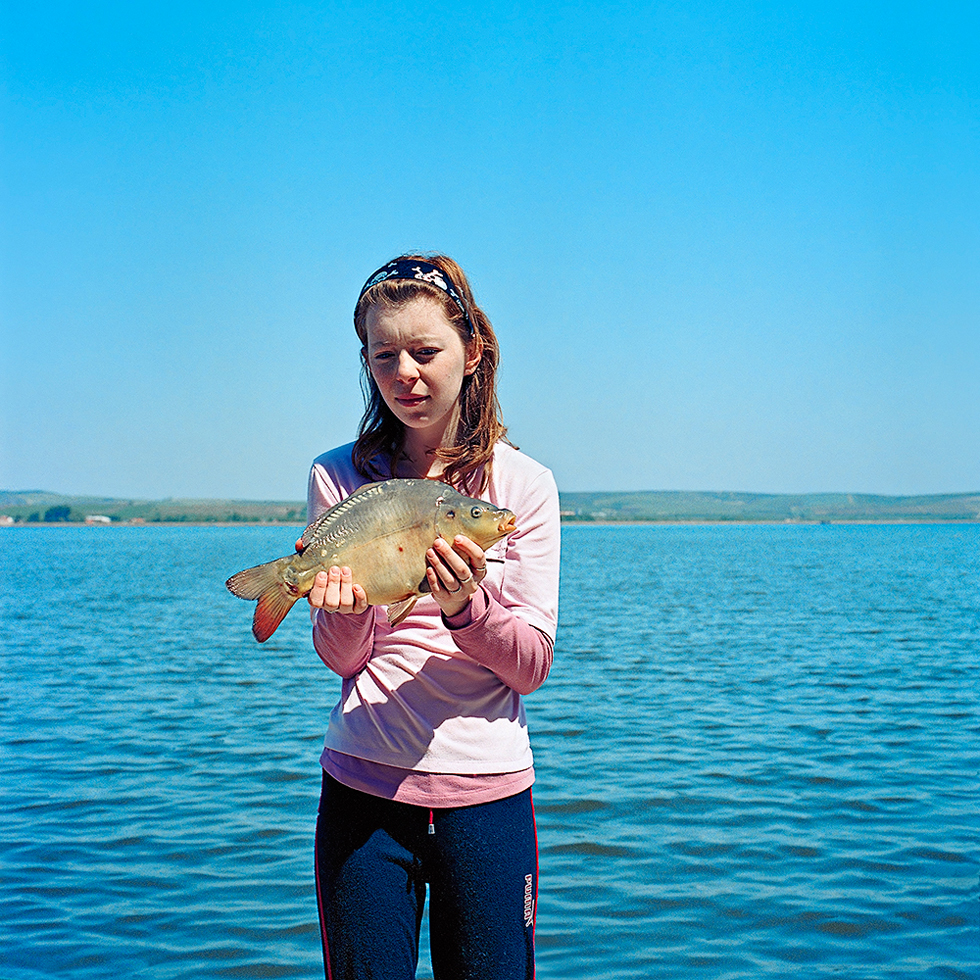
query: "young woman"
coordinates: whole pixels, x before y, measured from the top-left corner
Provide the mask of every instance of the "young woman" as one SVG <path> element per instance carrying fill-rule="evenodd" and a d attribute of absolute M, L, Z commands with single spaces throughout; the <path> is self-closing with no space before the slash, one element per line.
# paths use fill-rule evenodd
<path fill-rule="evenodd" d="M 355 306 L 355 328 L 361 341 L 367 406 L 357 440 L 315 459 L 309 481 L 309 521 L 368 481 L 393 478 L 435 478 L 516 513 L 517 531 L 485 552 L 467 537 L 435 541 L 427 554 L 430 595 L 421 598 L 406 619 L 391 628 L 383 608 L 372 608 L 347 567 L 319 574 L 308 600 L 314 610 L 313 644 L 324 663 L 343 678 L 340 701 L 332 711 L 321 760 L 324 776 L 316 834 L 316 884 L 327 980 L 369 977 L 414 980 L 426 886 L 430 889 L 430 942 L 435 980 L 512 980 L 534 976 L 533 936 L 537 890 L 537 850 L 530 788 L 535 776 L 521 696 L 537 689 L 550 670 L 557 619 L 560 528 L 557 490 L 551 472 L 507 443 L 496 396 L 497 340 L 460 267 L 448 257 L 407 255 L 391 261 L 368 279 Z"/>

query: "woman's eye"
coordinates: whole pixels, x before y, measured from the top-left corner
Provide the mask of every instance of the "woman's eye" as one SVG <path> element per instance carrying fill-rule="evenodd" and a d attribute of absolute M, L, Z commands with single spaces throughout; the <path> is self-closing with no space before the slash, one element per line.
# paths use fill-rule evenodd
<path fill-rule="evenodd" d="M 377 361 L 385 360 L 389 359 L 393 357 L 393 352 L 387 351 L 382 351 L 374 354 L 374 359 Z"/>
<path fill-rule="evenodd" d="M 430 358 L 434 356 L 439 353 L 439 349 L 429 348 L 424 348 L 426 349 L 419 350 L 416 355 L 417 358 Z"/>
<path fill-rule="evenodd" d="M 480 517 L 482 513 L 482 509 L 478 506 L 474 506 L 471 511 L 471 514 L 474 519 L 476 519 Z"/>

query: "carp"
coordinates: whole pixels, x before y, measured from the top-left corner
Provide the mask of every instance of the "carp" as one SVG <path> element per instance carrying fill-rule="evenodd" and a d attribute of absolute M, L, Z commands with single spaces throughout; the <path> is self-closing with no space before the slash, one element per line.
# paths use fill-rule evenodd
<path fill-rule="evenodd" d="M 242 571 L 226 580 L 228 591 L 245 600 L 259 600 L 253 618 L 252 633 L 260 643 L 270 638 L 295 602 L 310 593 L 316 574 L 335 566 L 350 566 L 354 583 L 363 586 L 369 605 L 387 605 L 389 624 L 396 625 L 408 615 L 419 596 L 430 591 L 426 575 L 426 552 L 440 536 L 451 542 L 458 533 L 467 536 L 484 550 L 516 529 L 516 517 L 510 510 L 464 495 L 445 483 L 424 479 L 395 479 L 364 485 L 306 527 L 297 553 Z"/>

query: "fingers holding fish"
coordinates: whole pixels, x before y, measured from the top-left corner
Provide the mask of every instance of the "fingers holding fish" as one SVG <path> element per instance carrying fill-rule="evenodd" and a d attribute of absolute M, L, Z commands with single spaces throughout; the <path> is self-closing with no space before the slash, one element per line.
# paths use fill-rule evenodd
<path fill-rule="evenodd" d="M 456 535 L 453 541 L 452 550 L 467 563 L 476 583 L 479 584 L 487 574 L 486 554 L 478 544 L 464 535 Z"/>
<path fill-rule="evenodd" d="M 353 582 L 352 572 L 349 567 L 331 566 L 327 572 L 318 572 L 308 598 L 311 606 L 321 608 L 330 613 L 353 614 L 363 613 L 368 607 L 367 597 L 363 588 Z"/>
<path fill-rule="evenodd" d="M 324 608 L 325 602 L 327 585 L 329 580 L 328 572 L 321 571 L 317 573 L 314 579 L 313 585 L 308 595 L 308 601 L 311 607 L 319 609 Z"/>
<path fill-rule="evenodd" d="M 465 607 L 486 573 L 482 549 L 464 537 L 458 535 L 451 546 L 444 538 L 439 538 L 426 553 L 428 567 L 426 573 L 432 595 L 447 616 L 455 615 Z M 483 564 L 483 571 L 474 571 Z"/>

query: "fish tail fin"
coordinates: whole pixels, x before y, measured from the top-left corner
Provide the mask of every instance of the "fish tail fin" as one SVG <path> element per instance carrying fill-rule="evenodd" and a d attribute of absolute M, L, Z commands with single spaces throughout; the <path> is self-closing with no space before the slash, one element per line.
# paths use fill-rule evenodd
<path fill-rule="evenodd" d="M 282 570 L 292 561 L 292 557 L 284 557 L 274 561 L 241 571 L 227 580 L 226 586 L 234 595 L 247 600 L 259 600 L 253 618 L 252 633 L 258 641 L 263 642 L 272 635 L 299 597 L 288 590 L 282 578 Z"/>
<path fill-rule="evenodd" d="M 292 558 L 284 557 L 236 573 L 226 581 L 226 587 L 237 597 L 248 600 L 258 599 L 272 585 L 282 581 L 281 571 L 289 564 Z"/>

